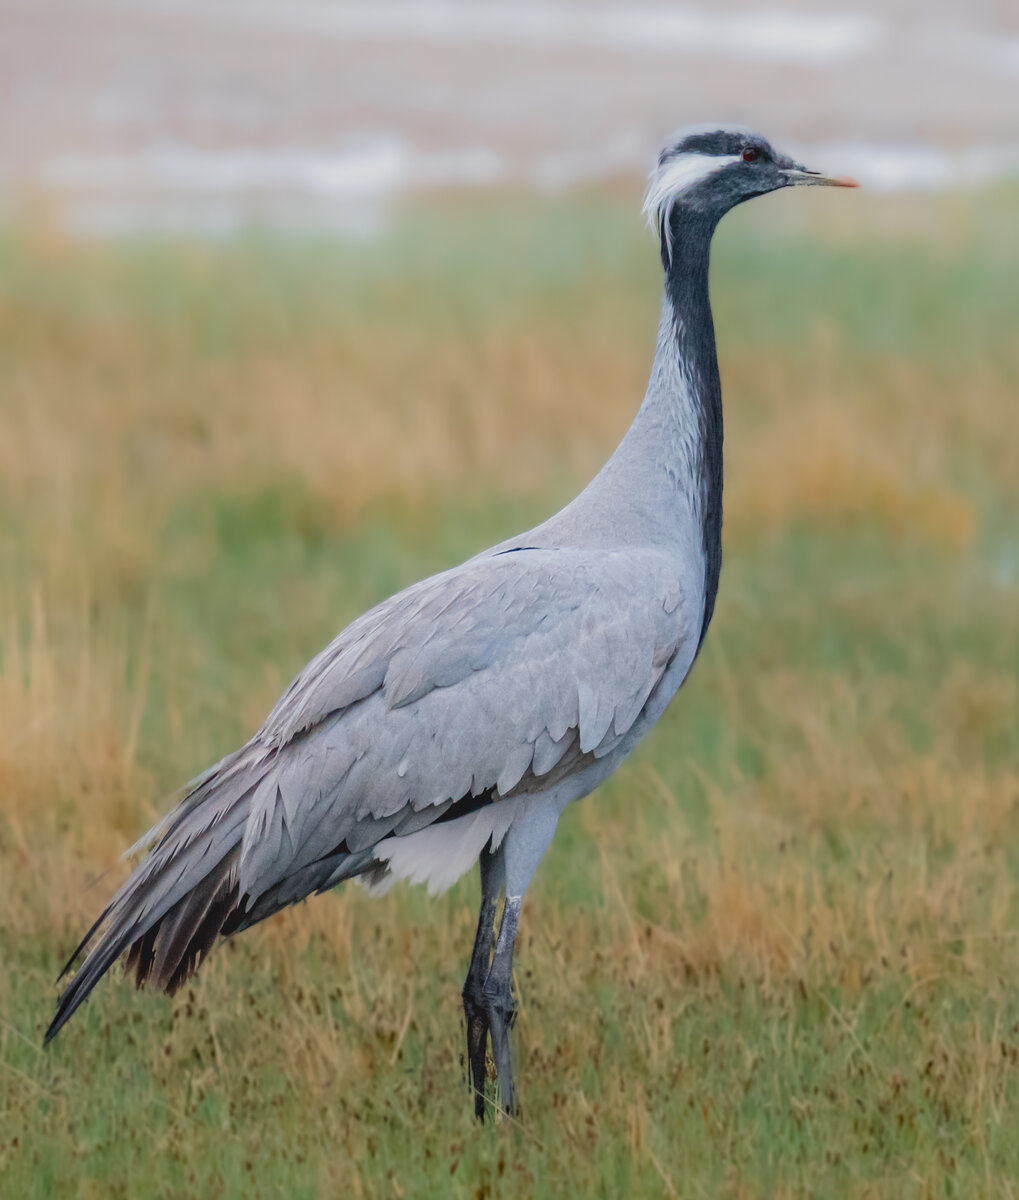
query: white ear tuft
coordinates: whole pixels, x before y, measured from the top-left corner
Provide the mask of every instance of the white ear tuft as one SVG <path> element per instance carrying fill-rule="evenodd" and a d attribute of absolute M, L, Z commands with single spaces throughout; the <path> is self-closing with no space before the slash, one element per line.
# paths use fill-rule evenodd
<path fill-rule="evenodd" d="M 682 194 L 690 190 L 705 179 L 727 166 L 740 161 L 741 155 L 713 155 L 696 152 L 688 152 L 676 155 L 659 164 L 651 173 L 643 206 L 643 212 L 652 228 L 661 236 L 664 228 L 668 255 L 671 262 L 672 242 L 670 217 L 673 207 Z"/>

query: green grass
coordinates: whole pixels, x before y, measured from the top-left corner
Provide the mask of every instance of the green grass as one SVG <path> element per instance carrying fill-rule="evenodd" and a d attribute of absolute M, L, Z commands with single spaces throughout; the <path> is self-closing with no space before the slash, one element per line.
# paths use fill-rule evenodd
<path fill-rule="evenodd" d="M 472 937 L 478 883 L 469 877 L 437 901 L 403 887 L 374 902 L 355 887 L 299 907 L 221 948 L 177 1002 L 130 990 L 116 970 L 50 1049 L 40 1048 L 62 960 L 121 876 L 99 877 L 191 775 L 251 733 L 290 676 L 345 622 L 386 594 L 546 515 L 593 472 L 631 418 L 646 376 L 658 300 L 655 256 L 631 209 L 609 200 L 515 203 L 416 213 L 378 244 L 255 237 L 221 245 L 71 246 L 44 229 L 10 230 L 0 241 L 0 783 L 0 1191 L 5 1196 L 1007 1196 L 1019 1188 L 1019 552 L 1016 548 L 1019 265 L 1015 191 L 914 203 L 859 197 L 777 197 L 733 214 L 719 232 L 713 282 L 727 409 L 727 550 L 715 623 L 693 675 L 645 746 L 595 795 L 569 811 L 527 897 L 517 960 L 520 1123 L 476 1128 L 463 1076 L 459 992 Z"/>

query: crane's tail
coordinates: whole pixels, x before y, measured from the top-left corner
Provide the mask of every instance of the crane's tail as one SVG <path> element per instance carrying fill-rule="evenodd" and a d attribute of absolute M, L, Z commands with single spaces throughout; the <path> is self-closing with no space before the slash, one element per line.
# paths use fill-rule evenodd
<path fill-rule="evenodd" d="M 44 1039 L 52 1040 L 118 958 L 126 954 L 125 965 L 139 987 L 148 983 L 172 995 L 197 970 L 220 934 L 228 937 L 317 891 L 328 890 L 344 880 L 375 869 L 374 842 L 353 851 L 344 840 L 309 862 L 290 861 L 286 872 L 270 880 L 254 894 L 241 893 L 244 834 L 261 784 L 273 782 L 274 754 L 250 743 L 199 777 L 181 803 L 128 853 L 155 844 L 76 948 L 60 974 L 66 976 L 83 951 L 86 956 L 58 999 L 57 1010 Z"/>
<path fill-rule="evenodd" d="M 120 920 L 111 925 L 91 950 L 58 1000 L 57 1011 L 45 1035 L 45 1042 L 52 1040 L 118 958 L 126 951 L 125 967 L 141 988 L 147 981 L 172 995 L 203 961 L 227 919 L 237 907 L 236 850 L 217 865 L 189 892 L 149 925 L 140 912 L 134 920 Z M 96 927 L 110 914 L 108 909 Z"/>
<path fill-rule="evenodd" d="M 198 967 L 239 904 L 239 865 L 240 847 L 257 773 L 238 755 L 229 757 L 202 778 L 176 809 L 152 833 L 160 838 L 147 858 L 134 871 L 70 957 L 61 974 L 63 979 L 83 950 L 86 956 L 59 998 L 56 1013 L 44 1039 L 50 1042 L 114 963 L 126 951 L 126 965 L 139 987 L 148 982 L 172 995 Z"/>

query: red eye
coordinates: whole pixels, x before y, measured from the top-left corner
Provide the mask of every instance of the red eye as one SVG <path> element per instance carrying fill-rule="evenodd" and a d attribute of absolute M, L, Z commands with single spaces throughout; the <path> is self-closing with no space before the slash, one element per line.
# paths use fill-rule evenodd
<path fill-rule="evenodd" d="M 743 162 L 752 163 L 758 160 L 758 150 L 753 147 L 746 147 L 742 153 Z"/>

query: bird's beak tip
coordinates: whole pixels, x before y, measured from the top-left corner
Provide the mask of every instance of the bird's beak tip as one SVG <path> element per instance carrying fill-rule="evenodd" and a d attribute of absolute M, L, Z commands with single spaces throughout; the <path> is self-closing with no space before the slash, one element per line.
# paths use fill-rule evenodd
<path fill-rule="evenodd" d="M 855 179 L 848 176 L 831 176 L 799 166 L 787 170 L 786 174 L 791 184 L 805 186 L 823 186 L 853 188 L 858 188 L 861 184 Z"/>

